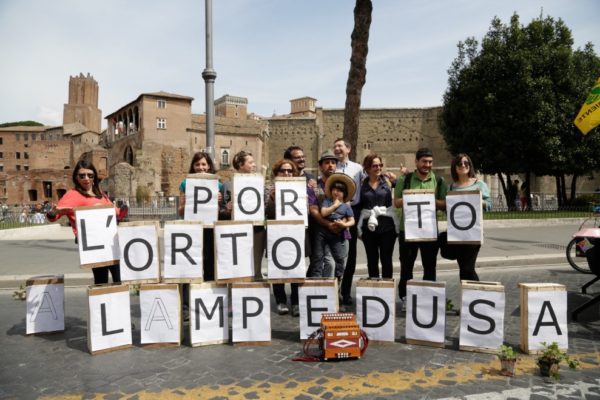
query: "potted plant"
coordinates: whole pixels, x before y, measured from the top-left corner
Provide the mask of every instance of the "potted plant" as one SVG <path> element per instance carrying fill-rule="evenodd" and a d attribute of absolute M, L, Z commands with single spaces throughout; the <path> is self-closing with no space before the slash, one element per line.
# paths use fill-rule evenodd
<path fill-rule="evenodd" d="M 560 349 L 557 342 L 552 342 L 550 345 L 545 342 L 541 342 L 543 349 L 539 355 L 537 361 L 538 367 L 539 365 L 541 375 L 547 377 L 551 377 L 558 380 L 559 376 L 560 363 L 563 361 L 567 362 L 570 369 L 575 369 L 579 366 L 579 361 L 570 358 L 566 352 Z"/>
<path fill-rule="evenodd" d="M 497 353 L 497 355 L 500 360 L 501 366 L 501 370 L 500 372 L 502 375 L 511 377 L 514 376 L 514 372 L 515 366 L 517 359 L 517 354 L 511 346 L 505 345 L 501 345 Z"/>

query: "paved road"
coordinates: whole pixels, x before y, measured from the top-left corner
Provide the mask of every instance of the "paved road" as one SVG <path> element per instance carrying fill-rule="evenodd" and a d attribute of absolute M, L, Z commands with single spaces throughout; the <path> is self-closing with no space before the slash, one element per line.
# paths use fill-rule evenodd
<path fill-rule="evenodd" d="M 297 318 L 272 314 L 272 345 L 253 347 L 218 345 L 192 348 L 188 346 L 187 329 L 183 346 L 174 348 L 149 348 L 140 346 L 140 322 L 139 299 L 133 295 L 131 308 L 134 337 L 134 348 L 93 356 L 87 352 L 86 293 L 83 288 L 66 289 L 66 332 L 42 336 L 25 336 L 25 303 L 11 299 L 9 291 L 0 291 L 0 398 L 31 399 L 43 397 L 47 399 L 72 398 L 143 399 L 151 398 L 274 399 L 329 399 L 338 398 L 363 399 L 419 399 L 423 398 L 516 399 L 598 399 L 600 395 L 600 313 L 597 306 L 581 315 L 580 323 L 569 322 L 569 353 L 582 361 L 578 371 L 561 370 L 562 377 L 558 383 L 539 376 L 533 357 L 522 354 L 514 379 L 499 376 L 499 362 L 492 354 L 458 351 L 459 316 L 448 313 L 444 348 L 407 345 L 405 341 L 405 316 L 399 315 L 396 320 L 396 344 L 370 346 L 362 359 L 339 362 L 295 362 L 290 359 L 301 354 Z M 525 268 L 490 267 L 480 269 L 481 280 L 502 282 L 506 287 L 505 341 L 517 348 L 520 340 L 519 299 L 517 288 L 518 282 L 552 282 L 566 284 L 568 291 L 568 310 L 572 309 L 590 297 L 579 294 L 579 286 L 591 278 L 560 265 L 538 265 Z M 457 305 L 459 298 L 458 277 L 454 271 L 441 271 L 437 278 L 446 282 L 448 295 Z M 591 291 L 598 292 L 598 283 Z"/>
<path fill-rule="evenodd" d="M 39 226 L 39 229 L 33 229 L 0 239 L 0 288 L 14 288 L 31 276 L 46 274 L 65 274 L 66 286 L 91 284 L 91 271 L 80 270 L 78 253 L 70 228 L 54 229 L 50 232 Z M 486 221 L 490 226 L 485 228 L 484 242 L 478 261 L 478 267 L 521 265 L 533 265 L 543 263 L 560 263 L 566 265 L 565 246 L 579 226 L 581 220 L 535 221 L 517 221 L 509 223 L 498 221 Z M 366 260 L 364 248 L 359 240 L 357 274 L 366 275 Z M 438 270 L 451 269 L 456 270 L 456 262 L 439 258 Z M 399 275 L 398 246 L 396 246 L 394 258 L 394 268 L 395 276 Z M 262 269 L 266 275 L 266 260 Z M 420 261 L 417 260 L 417 273 Z"/>

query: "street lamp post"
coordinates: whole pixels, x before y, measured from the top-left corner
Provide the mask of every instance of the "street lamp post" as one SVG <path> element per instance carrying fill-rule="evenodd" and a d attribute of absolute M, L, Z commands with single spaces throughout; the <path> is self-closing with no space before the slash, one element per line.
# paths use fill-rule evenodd
<path fill-rule="evenodd" d="M 212 0 L 205 0 L 205 25 L 206 47 L 206 68 L 202 71 L 202 76 L 205 81 L 206 115 L 206 150 L 214 161 L 214 144 L 215 140 L 214 121 L 214 83 L 217 76 L 216 72 L 213 68 L 212 35 Z"/>

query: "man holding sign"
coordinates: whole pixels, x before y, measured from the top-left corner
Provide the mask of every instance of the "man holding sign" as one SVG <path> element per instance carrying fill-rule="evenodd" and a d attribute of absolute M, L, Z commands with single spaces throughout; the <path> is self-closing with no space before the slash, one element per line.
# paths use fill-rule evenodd
<path fill-rule="evenodd" d="M 402 209 L 404 205 L 403 200 L 403 191 L 410 189 L 429 189 L 435 191 L 435 209 L 445 209 L 445 201 L 447 186 L 442 177 L 436 177 L 432 171 L 433 161 L 433 152 L 428 148 L 421 148 L 416 152 L 415 171 L 405 176 L 400 176 L 397 181 L 394 194 L 394 204 L 396 208 Z M 436 241 L 417 241 L 407 242 L 405 238 L 405 232 L 404 219 L 402 218 L 400 223 L 399 244 L 401 270 L 399 286 L 399 296 L 402 302 L 402 307 L 405 308 L 406 286 L 407 281 L 413 278 L 413 270 L 418 251 L 420 250 L 424 273 L 423 280 L 436 281 L 436 261 L 438 250 L 438 245 Z"/>

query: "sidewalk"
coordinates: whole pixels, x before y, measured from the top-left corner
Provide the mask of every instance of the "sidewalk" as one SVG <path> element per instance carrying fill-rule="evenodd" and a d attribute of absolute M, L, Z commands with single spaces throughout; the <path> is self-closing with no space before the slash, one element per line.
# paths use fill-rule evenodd
<path fill-rule="evenodd" d="M 581 315 L 580 323 L 568 322 L 569 354 L 581 360 L 581 368 L 573 372 L 562 365 L 560 382 L 540 377 L 534 357 L 521 354 L 515 377 L 507 378 L 499 375 L 499 362 L 493 354 L 459 351 L 460 317 L 452 313 L 446 314 L 445 348 L 409 345 L 405 344 L 405 315 L 396 315 L 396 343 L 384 345 L 371 344 L 361 360 L 310 363 L 291 361 L 302 354 L 297 317 L 276 315 L 272 300 L 271 321 L 272 343 L 267 346 L 234 346 L 227 344 L 189 348 L 189 330 L 185 325 L 183 346 L 167 348 L 150 348 L 140 346 L 140 321 L 139 298 L 131 295 L 134 348 L 93 356 L 87 352 L 87 295 L 83 287 L 65 290 L 66 331 L 51 335 L 25 336 L 25 302 L 12 300 L 8 291 L 0 291 L 0 341 L 0 398 L 72 398 L 183 399 L 189 398 L 240 399 L 328 399 L 341 398 L 364 399 L 437 399 L 444 398 L 495 399 L 598 398 L 600 382 L 600 313 L 593 307 Z M 520 269 L 481 268 L 481 280 L 501 282 L 506 290 L 504 341 L 516 348 L 520 342 L 520 311 L 518 282 L 548 282 L 565 284 L 568 291 L 568 312 L 590 297 L 580 294 L 579 287 L 591 277 L 561 266 L 538 265 Z M 446 282 L 446 294 L 458 306 L 460 298 L 457 273 L 441 270 L 437 280 Z M 590 288 L 590 293 L 599 291 L 597 284 Z"/>

